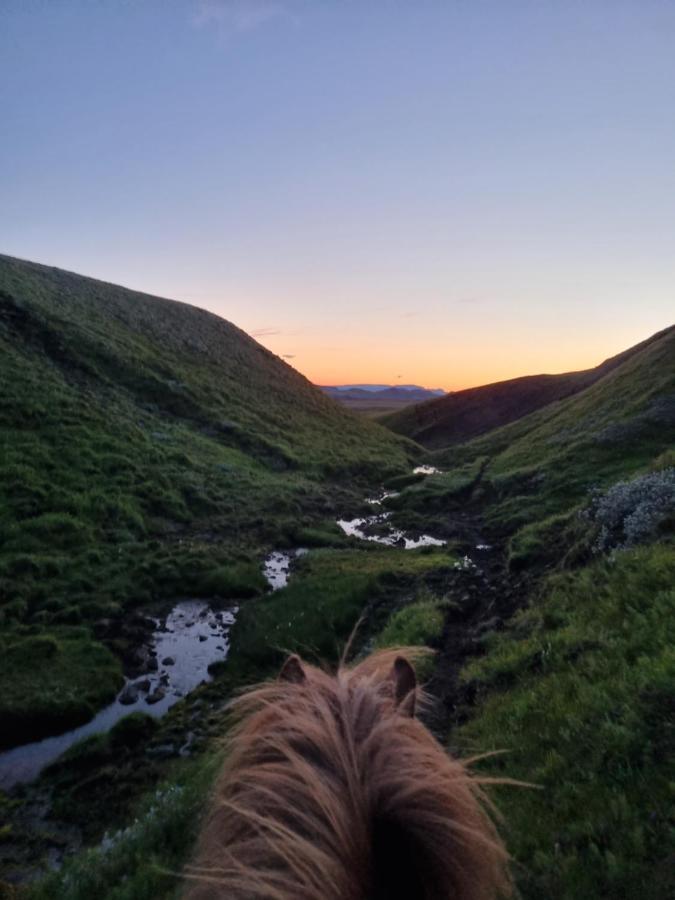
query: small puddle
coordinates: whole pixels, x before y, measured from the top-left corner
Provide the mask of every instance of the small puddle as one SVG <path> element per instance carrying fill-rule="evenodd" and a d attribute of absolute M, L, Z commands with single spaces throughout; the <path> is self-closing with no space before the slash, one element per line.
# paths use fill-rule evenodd
<path fill-rule="evenodd" d="M 265 559 L 263 569 L 263 574 L 273 592 L 286 586 L 289 578 L 292 561 L 305 555 L 309 551 L 305 548 L 298 548 L 289 552 L 278 551 L 274 551 Z"/>
<path fill-rule="evenodd" d="M 386 490 L 376 497 L 366 498 L 366 502 L 371 505 L 376 506 L 381 506 L 384 501 L 389 498 L 393 498 L 399 496 L 400 492 L 392 491 L 386 491 Z"/>
<path fill-rule="evenodd" d="M 116 699 L 85 724 L 62 734 L 11 749 L 0 754 L 0 788 L 5 789 L 35 779 L 41 771 L 77 742 L 92 735 L 106 732 L 124 717 L 134 712 L 143 712 L 159 718 L 181 698 L 203 683 L 211 680 L 208 669 L 212 663 L 226 659 L 229 648 L 229 630 L 235 620 L 236 608 L 224 611 L 213 611 L 204 600 L 187 600 L 178 603 L 164 619 L 155 619 L 157 627 L 153 637 L 153 647 L 158 665 L 157 670 L 128 680 Z"/>
<path fill-rule="evenodd" d="M 386 524 L 392 514 L 391 510 L 372 515 L 349 520 L 343 519 L 337 520 L 337 524 L 345 534 L 363 540 L 380 543 L 389 546 L 398 546 L 407 550 L 427 546 L 445 546 L 447 541 L 423 534 L 416 537 L 410 537 L 403 531 Z M 383 490 L 378 495 L 365 499 L 370 506 L 381 506 L 387 499 L 399 496 L 399 492 Z M 440 471 L 429 466 L 420 466 L 413 470 L 415 474 L 434 474 Z"/>
<path fill-rule="evenodd" d="M 389 527 L 386 533 L 369 533 L 369 529 L 377 529 L 381 531 L 391 513 L 386 513 L 347 520 L 338 520 L 337 524 L 346 534 L 363 540 L 375 542 L 390 546 L 401 546 L 405 549 L 414 549 L 425 546 L 444 546 L 446 541 L 427 535 L 421 535 L 415 538 L 408 537 L 403 531 Z"/>

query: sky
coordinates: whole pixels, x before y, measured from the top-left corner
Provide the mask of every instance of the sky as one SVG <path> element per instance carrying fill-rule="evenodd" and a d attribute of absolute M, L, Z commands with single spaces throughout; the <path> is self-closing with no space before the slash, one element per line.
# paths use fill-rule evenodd
<path fill-rule="evenodd" d="M 241 327 L 316 383 L 414 383 L 452 390 L 520 375 L 588 368 L 675 321 L 675 4 L 669 0 L 436 0 L 0 0 L 0 251 L 208 308 Z"/>

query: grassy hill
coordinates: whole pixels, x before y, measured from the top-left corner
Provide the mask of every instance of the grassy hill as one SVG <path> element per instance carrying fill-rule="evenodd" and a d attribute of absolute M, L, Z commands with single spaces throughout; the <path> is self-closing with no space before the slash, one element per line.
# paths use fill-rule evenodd
<path fill-rule="evenodd" d="M 123 639 L 105 647 L 92 637 L 96 621 L 119 618 L 142 605 L 179 596 L 247 597 L 264 589 L 259 567 L 264 549 L 302 540 L 304 532 L 367 484 L 408 467 L 411 444 L 341 408 L 294 370 L 227 321 L 189 305 L 152 297 L 46 266 L 0 256 L 0 613 L 1 745 L 17 743 L 87 719 L 94 709 L 113 696 L 121 681 L 120 659 L 131 649 Z M 39 671 L 26 666 L 35 652 L 43 659 Z M 94 664 L 100 678 L 89 677 Z"/>
<path fill-rule="evenodd" d="M 390 503 L 411 516 L 414 511 L 427 517 L 448 515 L 457 510 L 479 512 L 484 528 L 498 535 L 510 537 L 515 553 L 522 552 L 522 542 L 543 542 L 542 549 L 577 507 L 586 501 L 592 488 L 603 488 L 620 479 L 633 477 L 675 443 L 675 327 L 671 327 L 630 351 L 610 372 L 582 391 L 469 442 L 433 453 L 430 459 L 445 472 L 414 485 Z"/>
<path fill-rule="evenodd" d="M 400 527 L 423 522 L 432 533 L 479 534 L 499 549 L 500 560 L 483 608 L 467 617 L 460 603 L 447 624 L 446 669 L 463 665 L 450 698 L 455 710 L 451 749 L 464 755 L 508 751 L 479 764 L 485 775 L 531 782 L 536 788 L 496 788 L 520 890 L 523 898 L 598 898 L 658 900 L 675 892 L 672 853 L 675 665 L 673 625 L 675 610 L 675 328 L 669 328 L 626 355 L 608 373 L 583 390 L 469 442 L 434 453 L 430 458 L 443 472 L 410 485 L 388 502 Z"/>
<path fill-rule="evenodd" d="M 481 435 L 519 419 L 547 405 L 564 399 L 580 392 L 604 377 L 632 357 L 660 339 L 660 333 L 588 370 L 554 375 L 542 374 L 517 378 L 455 392 L 446 396 L 411 406 L 380 419 L 382 423 L 396 432 L 409 437 L 430 449 L 438 449 L 469 441 Z"/>

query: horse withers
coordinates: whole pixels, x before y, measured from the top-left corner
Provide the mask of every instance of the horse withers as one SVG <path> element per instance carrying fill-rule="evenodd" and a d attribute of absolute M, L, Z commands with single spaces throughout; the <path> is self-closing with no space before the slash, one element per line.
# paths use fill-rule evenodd
<path fill-rule="evenodd" d="M 478 778 L 471 776 L 463 763 L 451 758 L 414 714 L 420 697 L 414 669 L 403 650 L 377 652 L 353 667 L 341 666 L 334 676 L 291 655 L 276 680 L 251 689 L 231 704 L 241 717 L 229 739 L 229 753 L 199 839 L 195 860 L 187 870 L 185 900 L 421 900 L 492 900 L 512 894 L 507 854 L 493 823 Z"/>

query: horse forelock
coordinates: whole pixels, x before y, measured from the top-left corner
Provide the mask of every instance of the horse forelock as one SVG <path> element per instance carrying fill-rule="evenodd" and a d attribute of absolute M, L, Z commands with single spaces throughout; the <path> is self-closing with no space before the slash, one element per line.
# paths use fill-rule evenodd
<path fill-rule="evenodd" d="M 488 812 L 478 779 L 471 777 L 464 765 L 448 756 L 427 729 L 398 706 L 390 671 L 403 650 L 380 651 L 352 667 L 341 666 L 335 675 L 302 663 L 302 681 L 277 680 L 253 687 L 230 705 L 239 720 L 230 733 L 227 759 L 215 790 L 213 804 L 202 831 L 195 865 L 189 868 L 189 900 L 397 900 L 404 897 L 425 900 L 488 900 L 509 894 L 508 858 Z"/>

